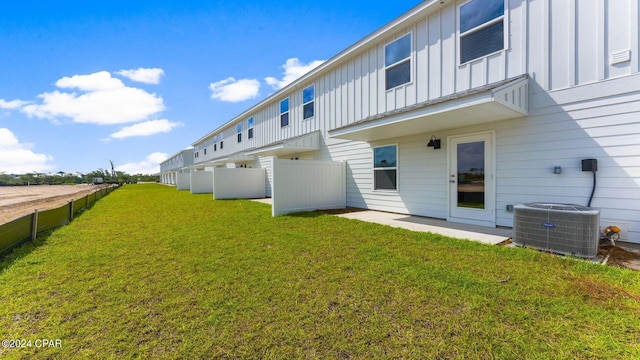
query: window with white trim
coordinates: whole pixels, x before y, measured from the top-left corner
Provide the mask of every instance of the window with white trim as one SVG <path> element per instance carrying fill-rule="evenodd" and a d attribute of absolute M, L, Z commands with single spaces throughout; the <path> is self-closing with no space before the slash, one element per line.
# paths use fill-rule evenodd
<path fill-rule="evenodd" d="M 504 25 L 505 5 L 504 0 L 472 0 L 459 7 L 460 33 L 460 63 L 462 64 L 504 49 Z"/>
<path fill-rule="evenodd" d="M 223 144 L 224 146 L 223 140 L 224 136 L 223 133 L 220 133 L 220 150 L 224 149 L 223 148 Z"/>
<path fill-rule="evenodd" d="M 390 145 L 373 148 L 373 162 L 374 184 L 374 190 L 397 190 L 397 145 Z"/>
<path fill-rule="evenodd" d="M 237 141 L 239 144 L 242 140 L 242 125 L 241 123 L 237 125 Z"/>
<path fill-rule="evenodd" d="M 217 136 L 214 136 L 213 141 L 213 146 L 214 152 L 217 151 Z"/>
<path fill-rule="evenodd" d="M 289 98 L 286 98 L 280 102 L 280 113 L 281 127 L 285 127 L 289 125 Z"/>
<path fill-rule="evenodd" d="M 407 83 L 411 82 L 411 62 L 412 40 L 411 34 L 407 34 L 399 39 L 392 42 L 385 46 L 385 89 L 388 90 Z"/>
<path fill-rule="evenodd" d="M 310 86 L 302 90 L 303 100 L 303 120 L 309 118 L 314 117 L 315 113 L 314 101 L 315 99 L 315 92 L 314 85 L 310 85 Z"/>
<path fill-rule="evenodd" d="M 251 116 L 248 120 L 248 139 L 252 139 L 254 136 L 254 118 L 252 117 Z"/>

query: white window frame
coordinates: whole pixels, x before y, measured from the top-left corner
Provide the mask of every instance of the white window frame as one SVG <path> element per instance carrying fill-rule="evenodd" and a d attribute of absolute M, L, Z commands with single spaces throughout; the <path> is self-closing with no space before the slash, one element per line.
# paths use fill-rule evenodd
<path fill-rule="evenodd" d="M 278 103 L 279 107 L 278 108 L 280 116 L 279 115 L 280 125 L 281 128 L 285 128 L 289 126 L 291 122 L 290 109 L 291 111 L 291 102 L 290 97 L 288 97 L 283 99 Z M 283 112 L 282 111 L 282 103 L 284 102 L 287 101 L 287 111 Z M 285 125 L 282 124 L 282 116 L 284 115 L 287 114 L 287 124 Z"/>
<path fill-rule="evenodd" d="M 371 157 L 372 165 L 372 190 L 375 192 L 398 193 L 400 187 L 399 174 L 399 147 L 397 143 L 391 144 L 385 144 L 372 147 L 372 159 Z M 375 167 L 375 149 L 379 148 L 390 147 L 395 145 L 396 151 L 396 167 Z M 375 174 L 376 170 L 396 170 L 396 185 L 395 189 L 376 189 Z"/>
<path fill-rule="evenodd" d="M 236 125 L 237 130 L 237 143 L 241 143 L 242 141 L 242 123 L 240 123 Z"/>
<path fill-rule="evenodd" d="M 509 4 L 509 0 L 504 0 L 504 11 L 503 15 L 486 22 L 466 31 L 462 33 L 460 30 L 461 23 L 460 19 L 461 13 L 461 8 L 465 5 L 475 0 L 469 0 L 458 5 L 456 13 L 456 19 L 458 23 L 456 31 L 457 33 L 456 41 L 457 51 L 457 61 L 460 67 L 464 66 L 470 63 L 485 59 L 495 54 L 508 50 L 510 47 L 508 32 L 509 34 L 509 13 L 508 9 Z M 495 51 L 467 61 L 462 63 L 462 38 L 467 35 L 471 34 L 497 23 L 501 21 L 503 22 L 503 48 Z"/>
<path fill-rule="evenodd" d="M 302 114 L 303 120 L 313 119 L 314 118 L 316 113 L 315 102 L 315 84 L 310 84 L 310 85 L 302 89 Z M 313 88 L 313 96 L 311 100 L 306 102 L 304 102 L 304 91 L 310 88 Z M 305 113 L 304 109 L 306 105 L 309 105 L 310 103 L 313 107 L 313 116 L 307 117 L 305 119 Z"/>
<path fill-rule="evenodd" d="M 415 62 L 414 57 L 414 37 L 413 32 L 408 32 L 386 43 L 383 50 L 384 51 L 383 62 L 385 64 L 384 71 L 384 77 L 383 86 L 386 92 L 391 91 L 400 87 L 409 85 L 414 82 L 414 66 Z M 410 36 L 410 49 L 409 56 L 405 58 L 387 66 L 386 63 L 386 47 L 394 43 L 407 36 Z M 387 79 L 387 70 L 407 61 L 409 61 L 410 74 L 410 78 L 408 82 L 386 89 Z"/>
<path fill-rule="evenodd" d="M 248 132 L 247 136 L 247 140 L 253 139 L 254 135 L 254 124 L 255 120 L 254 117 L 249 117 L 247 120 L 247 132 Z"/>

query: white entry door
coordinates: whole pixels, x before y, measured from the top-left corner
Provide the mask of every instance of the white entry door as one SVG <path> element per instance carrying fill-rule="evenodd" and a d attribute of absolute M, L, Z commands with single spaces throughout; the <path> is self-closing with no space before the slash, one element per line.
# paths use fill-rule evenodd
<path fill-rule="evenodd" d="M 453 136 L 448 139 L 449 163 L 449 195 L 450 201 L 449 220 L 466 223 L 490 226 L 495 226 L 495 203 L 494 156 L 493 133 L 482 133 L 462 136 Z"/>

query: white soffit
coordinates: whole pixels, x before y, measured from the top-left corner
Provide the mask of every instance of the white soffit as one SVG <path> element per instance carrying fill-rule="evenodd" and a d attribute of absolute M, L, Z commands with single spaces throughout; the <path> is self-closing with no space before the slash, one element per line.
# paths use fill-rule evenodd
<path fill-rule="evenodd" d="M 246 152 L 245 155 L 272 156 L 280 156 L 311 151 L 320 150 L 320 134 L 319 130 L 314 132 L 310 133 L 283 141 Z"/>
<path fill-rule="evenodd" d="M 329 137 L 343 139 L 365 141 L 371 141 L 468 126 L 521 117 L 528 115 L 528 76 L 524 75 L 514 79 L 507 80 L 480 88 L 425 102 L 365 119 L 349 125 L 329 131 Z"/>

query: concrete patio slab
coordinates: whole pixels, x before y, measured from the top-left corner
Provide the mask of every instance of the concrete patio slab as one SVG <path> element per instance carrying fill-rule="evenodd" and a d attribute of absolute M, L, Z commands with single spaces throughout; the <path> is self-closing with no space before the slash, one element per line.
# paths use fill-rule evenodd
<path fill-rule="evenodd" d="M 337 216 L 364 221 L 377 223 L 406 229 L 414 231 L 429 232 L 451 237 L 471 240 L 494 245 L 502 242 L 511 237 L 512 229 L 506 228 L 492 228 L 480 226 L 448 222 L 444 220 L 423 217 L 392 213 L 368 210 L 337 214 Z"/>

